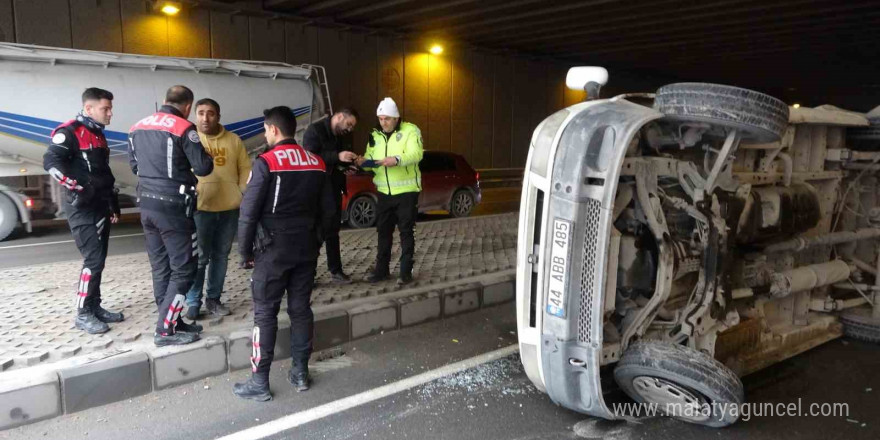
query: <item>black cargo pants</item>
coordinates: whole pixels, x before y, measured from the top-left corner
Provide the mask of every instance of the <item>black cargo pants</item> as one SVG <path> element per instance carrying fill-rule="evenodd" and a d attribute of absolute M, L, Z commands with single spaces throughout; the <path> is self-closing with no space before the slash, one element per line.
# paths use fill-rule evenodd
<path fill-rule="evenodd" d="M 265 252 L 255 254 L 255 265 L 252 277 L 252 290 L 254 306 L 254 322 L 251 363 L 254 374 L 268 377 L 273 357 L 278 326 L 277 317 L 284 294 L 287 293 L 287 312 L 291 322 L 290 335 L 292 360 L 296 368 L 305 368 L 312 351 L 314 324 L 313 313 L 310 304 L 310 299 L 316 272 L 318 248 L 319 244 L 314 229 L 305 227 L 282 231 L 269 231 L 273 242 Z"/>
<path fill-rule="evenodd" d="M 400 274 L 411 274 L 413 269 L 415 245 L 414 234 L 416 219 L 418 212 L 418 204 L 419 192 L 409 192 L 391 196 L 380 193 L 378 195 L 377 218 L 377 225 L 378 247 L 375 273 L 381 275 L 389 274 L 389 270 L 393 240 L 395 224 L 399 230 L 401 247 L 400 268 Z"/>
<path fill-rule="evenodd" d="M 110 213 L 108 208 L 96 209 L 76 209 L 68 206 L 65 210 L 68 214 L 68 222 L 76 245 L 84 260 L 79 279 L 76 301 L 77 314 L 84 314 L 94 313 L 94 309 L 101 305 L 101 297 L 100 284 L 107 254 L 110 229 Z"/>
<path fill-rule="evenodd" d="M 141 216 L 152 273 L 154 295 L 158 310 L 158 317 L 156 332 L 163 335 L 173 334 L 176 323 L 185 303 L 186 294 L 192 285 L 196 275 L 198 255 L 196 227 L 193 218 L 149 209 L 142 209 Z"/>

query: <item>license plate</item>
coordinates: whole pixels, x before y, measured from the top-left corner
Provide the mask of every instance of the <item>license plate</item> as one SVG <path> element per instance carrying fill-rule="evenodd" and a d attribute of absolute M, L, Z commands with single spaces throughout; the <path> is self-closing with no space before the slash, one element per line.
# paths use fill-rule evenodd
<path fill-rule="evenodd" d="M 551 235 L 551 247 L 549 273 L 549 288 L 547 296 L 546 312 L 551 315 L 564 318 L 566 314 L 565 307 L 565 290 L 568 280 L 569 250 L 571 238 L 571 222 L 559 219 L 554 219 L 553 228 Z"/>

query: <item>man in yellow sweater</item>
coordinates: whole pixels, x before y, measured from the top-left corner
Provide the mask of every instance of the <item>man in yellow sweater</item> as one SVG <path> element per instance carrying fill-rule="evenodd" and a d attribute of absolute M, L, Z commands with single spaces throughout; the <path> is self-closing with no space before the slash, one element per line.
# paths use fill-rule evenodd
<path fill-rule="evenodd" d="M 197 195 L 197 211 L 195 215 L 199 252 L 198 268 L 195 282 L 187 294 L 187 306 L 186 317 L 193 320 L 198 318 L 201 306 L 202 289 L 207 275 L 206 304 L 207 311 L 213 315 L 224 316 L 232 312 L 220 302 L 227 269 L 228 257 L 237 229 L 240 206 L 251 168 L 251 164 L 244 144 L 237 135 L 226 130 L 220 123 L 220 105 L 209 97 L 196 102 L 197 127 L 202 145 L 214 158 L 214 169 L 211 174 L 198 178 Z"/>

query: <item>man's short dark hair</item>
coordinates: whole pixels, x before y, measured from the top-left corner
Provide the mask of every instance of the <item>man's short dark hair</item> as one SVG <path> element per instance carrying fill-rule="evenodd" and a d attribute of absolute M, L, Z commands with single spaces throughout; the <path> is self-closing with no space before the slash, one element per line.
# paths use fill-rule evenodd
<path fill-rule="evenodd" d="M 337 109 L 335 113 L 340 113 L 354 118 L 355 119 L 359 121 L 360 119 L 358 112 L 355 109 L 351 107 L 340 107 L 342 108 Z"/>
<path fill-rule="evenodd" d="M 99 100 L 106 99 L 111 101 L 114 99 L 113 94 L 109 91 L 102 89 L 94 87 L 90 87 L 85 90 L 82 95 L 82 102 L 84 103 L 90 100 Z"/>
<path fill-rule="evenodd" d="M 285 137 L 292 137 L 295 135 L 297 126 L 296 117 L 291 109 L 286 106 L 278 106 L 264 111 L 265 123 L 267 125 L 275 126 L 281 133 Z"/>
<path fill-rule="evenodd" d="M 176 85 L 169 88 L 166 93 L 165 100 L 165 104 L 174 104 L 184 106 L 193 102 L 194 100 L 194 94 L 188 87 L 181 85 Z"/>
<path fill-rule="evenodd" d="M 209 105 L 213 107 L 218 114 L 220 114 L 220 107 L 218 103 L 214 100 L 210 98 L 203 98 L 196 102 L 195 108 L 196 107 L 197 108 L 202 105 Z"/>

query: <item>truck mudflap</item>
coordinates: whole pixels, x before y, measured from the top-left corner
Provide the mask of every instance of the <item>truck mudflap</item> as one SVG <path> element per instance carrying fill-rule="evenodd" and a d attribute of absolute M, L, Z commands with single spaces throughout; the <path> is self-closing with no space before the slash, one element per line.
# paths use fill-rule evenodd
<path fill-rule="evenodd" d="M 614 202 L 624 158 L 640 128 L 649 121 L 661 118 L 661 114 L 649 108 L 621 99 L 612 99 L 589 106 L 573 106 L 569 110 L 575 111 L 559 129 L 558 141 L 546 192 L 549 196 L 544 217 L 538 267 L 540 292 L 536 295 L 535 312 L 542 314 L 541 343 L 538 348 L 544 389 L 553 401 L 567 408 L 591 415 L 610 419 L 616 417 L 604 404 L 600 376 L 603 347 L 603 315 L 605 297 Z"/>

